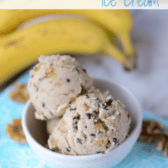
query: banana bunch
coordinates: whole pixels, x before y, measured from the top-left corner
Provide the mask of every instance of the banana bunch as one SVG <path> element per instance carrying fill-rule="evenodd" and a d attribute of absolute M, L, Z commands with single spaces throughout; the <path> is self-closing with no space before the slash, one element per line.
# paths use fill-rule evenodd
<path fill-rule="evenodd" d="M 76 14 L 86 16 L 99 25 L 101 25 L 106 28 L 106 29 L 115 33 L 121 42 L 125 51 L 126 55 L 130 56 L 131 55 L 135 55 L 135 52 L 130 39 L 130 35 L 129 35 L 132 25 L 132 18 L 130 12 L 127 10 L 1 10 L 0 13 L 0 34 L 4 34 L 8 33 L 16 28 L 20 24 L 24 22 L 33 18 L 45 15 L 54 14 Z"/>
<path fill-rule="evenodd" d="M 3 37 L 0 37 L 0 85 L 21 70 L 37 61 L 38 55 L 61 54 L 90 54 L 105 53 L 111 56 L 121 63 L 125 68 L 129 69 L 133 69 L 135 64 L 135 52 L 132 45 L 129 34 L 132 26 L 132 21 L 130 13 L 126 10 L 0 10 L 0 33 Z M 62 19 L 50 20 L 38 23 L 32 25 L 22 29 L 14 30 L 19 25 L 24 22 L 30 19 L 40 16 L 50 14 L 61 14 L 59 13 L 74 14 L 83 15 L 87 17 L 86 19 Z M 124 51 L 123 53 L 116 47 L 115 43 L 114 32 L 117 38 L 121 41 Z"/>

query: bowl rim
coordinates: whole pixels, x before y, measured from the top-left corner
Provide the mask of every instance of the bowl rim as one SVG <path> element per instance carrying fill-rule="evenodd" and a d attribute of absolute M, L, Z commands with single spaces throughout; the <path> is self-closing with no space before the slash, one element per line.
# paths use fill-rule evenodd
<path fill-rule="evenodd" d="M 75 155 L 67 155 L 59 153 L 57 153 L 46 148 L 37 142 L 31 135 L 27 127 L 26 118 L 27 110 L 28 108 L 31 104 L 32 103 L 31 100 L 28 101 L 24 109 L 22 117 L 22 123 L 23 129 L 28 140 L 29 139 L 30 139 L 34 145 L 32 145 L 37 147 L 35 148 L 38 148 L 42 150 L 47 154 L 45 155 L 49 155 L 53 157 L 57 157 L 61 159 L 69 159 L 77 161 L 78 160 L 94 159 L 100 157 L 107 155 L 111 155 L 111 154 L 116 152 L 118 150 L 123 149 L 121 148 L 130 141 L 130 139 L 136 135 L 138 129 L 139 130 L 141 128 L 142 124 L 143 117 L 142 112 L 142 108 L 139 102 L 132 92 L 127 88 L 123 85 L 115 81 L 108 78 L 97 77 L 93 77 L 93 81 L 96 80 L 101 80 L 103 81 L 112 83 L 119 86 L 120 87 L 130 95 L 134 100 L 134 101 L 138 106 L 140 113 L 138 113 L 138 119 L 134 129 L 133 130 L 129 136 L 120 144 L 110 151 L 106 152 L 105 154 L 99 153 L 100 154 L 84 155 L 79 155 L 81 156 Z"/>

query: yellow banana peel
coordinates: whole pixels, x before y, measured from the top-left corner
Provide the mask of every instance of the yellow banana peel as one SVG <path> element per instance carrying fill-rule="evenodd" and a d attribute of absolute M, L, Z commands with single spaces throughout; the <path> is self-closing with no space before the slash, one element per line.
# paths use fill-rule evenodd
<path fill-rule="evenodd" d="M 41 10 L 0 10 L 0 34 L 9 33 L 22 23 L 33 18 L 45 15 L 54 14 L 76 14 L 85 16 L 89 18 L 96 23 L 96 24 L 106 28 L 109 32 L 115 33 L 118 38 L 119 38 L 121 42 L 126 55 L 129 56 L 135 56 L 135 51 L 132 44 L 130 37 L 130 33 L 132 26 L 132 18 L 130 12 L 127 10 L 43 10 L 39 9 Z M 107 34 L 111 37 L 110 33 Z"/>
<path fill-rule="evenodd" d="M 59 19 L 53 20 L 46 21 L 32 25 L 28 27 L 18 30 L 13 33 L 8 35 L 0 40 L 0 85 L 18 72 L 30 65 L 36 62 L 40 55 L 61 54 L 65 53 L 66 54 L 88 54 L 107 53 L 129 69 L 133 68 L 133 64 L 130 66 L 128 63 L 128 58 L 113 44 L 109 40 L 103 30 L 91 22 L 86 20 L 72 19 Z"/>

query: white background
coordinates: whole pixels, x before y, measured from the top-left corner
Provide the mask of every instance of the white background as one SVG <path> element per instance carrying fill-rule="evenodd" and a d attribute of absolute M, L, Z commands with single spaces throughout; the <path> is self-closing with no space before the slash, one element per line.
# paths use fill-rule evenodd
<path fill-rule="evenodd" d="M 135 10 L 137 11 L 133 11 L 134 17 L 134 26 L 132 32 L 132 40 L 137 52 L 137 56 L 138 64 L 137 70 L 129 72 L 124 71 L 124 69 L 112 59 L 109 57 L 105 59 L 102 57 L 92 56 L 87 58 L 85 57 L 77 57 L 81 64 L 87 69 L 89 74 L 92 76 L 108 77 L 119 82 L 123 84 L 131 90 L 135 95 L 141 103 L 143 108 L 161 116 L 168 118 L 168 18 L 168 11 L 154 10 L 143 10 L 139 11 Z"/>
<path fill-rule="evenodd" d="M 136 2 L 140 1 L 139 4 L 141 5 L 144 1 L 146 4 L 147 0 L 126 0 L 126 4 L 129 4 L 129 2 L 134 1 L 134 4 L 127 7 L 124 4 L 124 0 L 113 0 L 118 4 L 114 7 L 110 5 L 107 7 L 102 7 L 102 0 L 6 0 L 0 0 L 0 9 L 39 9 L 37 8 L 44 9 L 87 9 L 168 9 L 168 0 L 149 0 L 153 2 L 156 1 L 160 2 L 158 7 L 156 4 L 151 5 L 153 6 L 138 6 L 138 3 Z M 106 6 L 111 0 L 104 0 L 106 2 Z"/>

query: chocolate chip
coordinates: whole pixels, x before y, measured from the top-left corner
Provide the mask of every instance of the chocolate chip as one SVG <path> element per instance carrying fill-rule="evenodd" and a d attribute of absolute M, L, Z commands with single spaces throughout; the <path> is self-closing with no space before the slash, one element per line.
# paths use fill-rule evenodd
<path fill-rule="evenodd" d="M 65 149 L 69 152 L 70 152 L 70 149 L 68 148 Z"/>
<path fill-rule="evenodd" d="M 45 104 L 46 103 L 42 102 L 42 107 L 45 108 Z"/>
<path fill-rule="evenodd" d="M 82 87 L 80 95 L 82 95 L 86 93 L 87 91 L 83 88 L 85 87 L 81 86 Z"/>
<path fill-rule="evenodd" d="M 108 110 L 108 105 L 109 107 L 112 103 L 113 101 L 114 100 L 110 99 L 108 100 L 104 103 L 102 104 L 103 108 L 103 109 Z"/>
<path fill-rule="evenodd" d="M 87 72 L 86 69 L 81 69 L 84 70 L 82 71 L 86 73 Z"/>
<path fill-rule="evenodd" d="M 74 127 L 77 131 L 78 130 L 78 126 L 74 125 Z"/>
<path fill-rule="evenodd" d="M 100 103 L 100 99 L 98 97 L 96 100 L 97 103 Z"/>
<path fill-rule="evenodd" d="M 99 119 L 94 123 L 101 123 L 103 122 Z"/>
<path fill-rule="evenodd" d="M 86 117 L 87 115 L 88 119 L 91 119 L 93 115 L 94 114 L 88 113 L 86 113 Z"/>
<path fill-rule="evenodd" d="M 96 111 L 93 111 L 93 113 L 98 114 L 100 112 Z"/>
<path fill-rule="evenodd" d="M 35 85 L 36 93 L 39 89 L 39 87 Z"/>
<path fill-rule="evenodd" d="M 119 141 L 116 139 L 118 138 L 113 138 L 113 141 L 116 145 Z"/>
<path fill-rule="evenodd" d="M 65 80 L 69 83 L 71 80 L 68 78 Z"/>
<path fill-rule="evenodd" d="M 108 139 L 108 141 L 106 146 L 106 150 L 107 149 L 110 147 L 111 143 Z"/>
<path fill-rule="evenodd" d="M 103 107 L 103 109 L 108 110 L 108 106 L 107 105 Z"/>
<path fill-rule="evenodd" d="M 44 120 L 47 120 L 47 118 L 48 117 L 44 116 Z"/>
<path fill-rule="evenodd" d="M 96 152 L 99 153 L 103 153 L 100 151 Z"/>
<path fill-rule="evenodd" d="M 72 111 L 76 110 L 76 108 L 70 108 L 70 111 Z"/>
<path fill-rule="evenodd" d="M 91 98 L 90 97 L 87 93 L 86 96 L 87 98 Z"/>
<path fill-rule="evenodd" d="M 55 115 L 50 111 L 48 112 L 52 115 Z"/>
<path fill-rule="evenodd" d="M 99 112 L 97 111 L 93 111 L 93 118 L 96 119 L 98 118 Z"/>
<path fill-rule="evenodd" d="M 95 138 L 95 134 L 91 134 L 90 136 L 94 136 Z"/>
<path fill-rule="evenodd" d="M 29 76 L 32 78 L 35 76 L 33 75 Z"/>
<path fill-rule="evenodd" d="M 87 126 L 84 127 L 87 129 Z"/>
<path fill-rule="evenodd" d="M 73 126 L 77 131 L 78 129 L 78 124 L 77 126 L 78 122 L 76 121 Z"/>
<path fill-rule="evenodd" d="M 82 144 L 82 140 L 79 138 L 77 138 L 77 143 Z"/>
<path fill-rule="evenodd" d="M 100 106 L 100 102 L 101 102 L 99 98 L 96 99 L 96 101 L 99 108 Z"/>
<path fill-rule="evenodd" d="M 99 134 L 103 132 L 99 130 L 98 133 Z"/>
<path fill-rule="evenodd" d="M 107 106 L 105 103 L 102 103 L 102 107 L 105 109 Z"/>
<path fill-rule="evenodd" d="M 74 69 L 76 70 L 78 74 L 80 74 L 80 70 L 78 68 Z"/>
<path fill-rule="evenodd" d="M 73 117 L 73 120 L 76 120 L 74 119 L 79 120 L 80 118 L 80 116 L 77 116 Z"/>
<path fill-rule="evenodd" d="M 106 103 L 109 107 L 112 103 L 114 101 L 111 99 L 110 99 L 106 101 Z"/>
<path fill-rule="evenodd" d="M 105 104 L 103 104 L 103 109 L 108 110 L 110 109 L 108 109 L 109 105 Z"/>
<path fill-rule="evenodd" d="M 104 122 L 102 121 L 104 129 L 105 129 L 107 132 L 108 128 Z"/>

